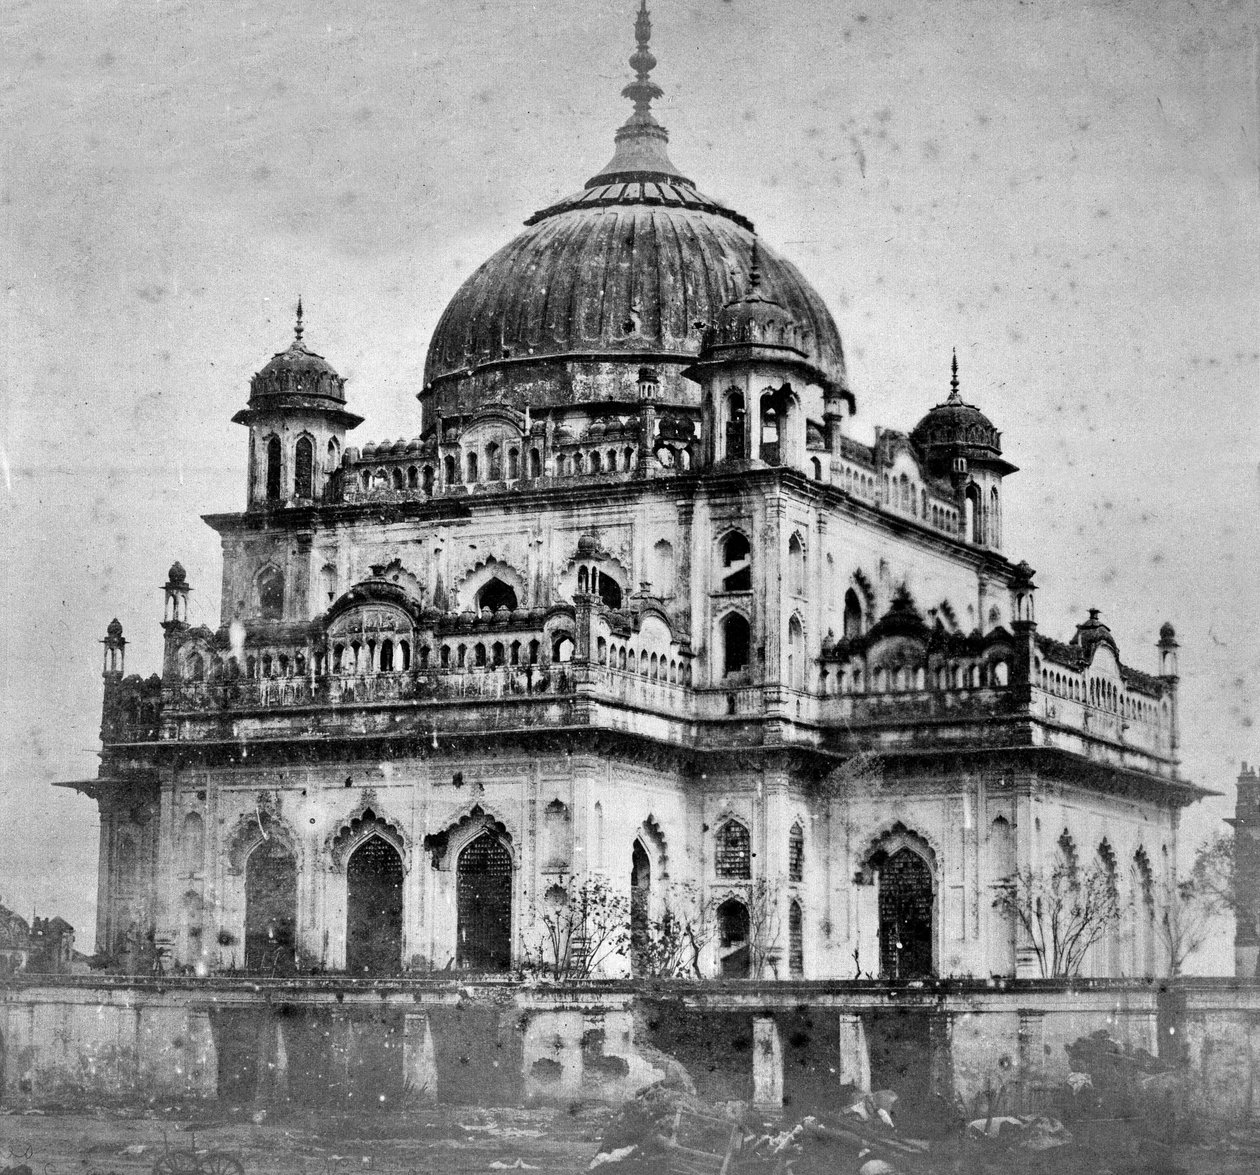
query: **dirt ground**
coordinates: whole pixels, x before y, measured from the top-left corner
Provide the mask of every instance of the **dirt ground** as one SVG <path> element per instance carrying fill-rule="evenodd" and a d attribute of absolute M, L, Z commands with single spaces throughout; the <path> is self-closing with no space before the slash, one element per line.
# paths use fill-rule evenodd
<path fill-rule="evenodd" d="M 241 1109 L 161 1107 L 141 1110 L 77 1109 L 38 1114 L 0 1111 L 0 1175 L 13 1168 L 28 1167 L 31 1175 L 153 1175 L 155 1164 L 165 1153 L 195 1149 L 201 1155 L 203 1175 L 232 1175 L 205 1162 L 205 1151 L 228 1152 L 238 1158 L 246 1175 L 451 1175 L 502 1170 L 535 1170 L 544 1174 L 586 1171 L 615 1110 L 592 1103 L 560 1108 L 418 1107 L 406 1114 L 333 1117 L 290 1111 L 280 1114 Z M 1126 1123 L 1081 1125 L 1076 1137 L 1090 1145 L 1073 1164 L 1055 1164 L 1055 1170 L 1091 1175 L 1107 1170 L 1117 1175 L 1256 1175 L 1260 1170 L 1260 1129 L 1207 1131 L 1201 1140 L 1155 1150 Z M 1030 1156 L 1027 1164 L 1011 1155 L 998 1169 L 1011 1172 L 1047 1170 L 1040 1156 Z M 857 1175 L 860 1162 L 836 1166 L 839 1175 Z M 951 1161 L 943 1163 L 941 1173 L 959 1171 Z"/>

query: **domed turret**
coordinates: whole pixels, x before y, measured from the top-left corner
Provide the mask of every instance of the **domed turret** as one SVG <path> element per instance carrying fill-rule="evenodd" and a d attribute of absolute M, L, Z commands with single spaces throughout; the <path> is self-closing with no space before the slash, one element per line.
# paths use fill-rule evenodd
<path fill-rule="evenodd" d="M 749 220 L 699 191 L 668 157 L 666 130 L 653 117 L 649 103 L 662 92 L 648 75 L 656 62 L 648 49 L 650 23 L 643 7 L 636 22 L 635 81 L 623 92 L 635 102 L 634 113 L 617 132 L 614 158 L 579 191 L 537 213 L 526 222 L 526 230 L 473 273 L 448 304 L 431 339 L 421 396 L 427 428 L 440 417 L 469 414 L 488 403 L 500 403 L 518 411 L 546 409 L 556 402 L 638 402 L 636 371 L 647 363 L 658 369 L 662 405 L 699 408 L 698 391 L 681 373 L 695 359 L 724 306 L 740 297 L 752 268 L 753 226 Z M 837 385 L 846 382 L 840 332 L 821 299 L 792 264 L 762 245 L 758 246 L 763 296 L 779 305 L 804 329 L 805 356 Z"/>
<path fill-rule="evenodd" d="M 1118 648 L 1110 629 L 1100 618 L 1100 609 L 1090 608 L 1087 620 L 1078 625 L 1070 643 L 1085 650 L 1087 654 L 1092 654 L 1093 649 L 1100 644 L 1106 644 L 1118 655 Z"/>
<path fill-rule="evenodd" d="M 956 471 L 958 459 L 1001 464 L 1007 473 L 1016 471 L 1015 467 L 1001 460 L 1001 433 L 978 408 L 963 401 L 959 390 L 956 352 L 952 362 L 951 393 L 946 401 L 933 407 L 916 425 L 910 435 L 911 441 L 924 456 L 933 472 L 939 475 Z"/>
<path fill-rule="evenodd" d="M 339 469 L 346 431 L 357 426 L 363 419 L 345 410 L 344 380 L 327 360 L 310 350 L 303 341 L 303 309 L 299 297 L 293 341 L 285 351 L 279 352 L 252 378 L 248 407 L 235 415 L 232 420 L 250 427 L 249 506 L 255 508 L 294 502 L 313 502 L 327 497 Z"/>
<path fill-rule="evenodd" d="M 1001 456 L 1001 433 L 977 407 L 964 402 L 959 391 L 958 364 L 955 351 L 951 366 L 951 391 L 946 401 L 933 407 L 911 431 L 910 440 L 922 456 L 930 474 L 951 480 L 958 494 L 959 508 L 964 518 L 964 533 L 973 543 L 1001 549 L 1000 485 L 1003 477 L 1019 470 Z"/>
<path fill-rule="evenodd" d="M 706 463 L 729 459 L 757 460 L 804 469 L 809 418 L 839 411 L 839 401 L 847 400 L 851 411 L 855 401 L 845 385 L 819 357 L 810 321 L 763 289 L 760 265 L 761 245 L 754 238 L 747 290 L 724 305 L 706 334 L 697 360 L 682 373 L 702 386 L 702 444 Z M 759 397 L 755 415 L 750 416 L 753 395 Z"/>

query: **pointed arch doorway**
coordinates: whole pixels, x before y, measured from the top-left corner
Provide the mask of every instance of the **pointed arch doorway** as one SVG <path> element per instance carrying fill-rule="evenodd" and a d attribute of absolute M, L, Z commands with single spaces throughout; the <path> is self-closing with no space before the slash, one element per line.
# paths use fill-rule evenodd
<path fill-rule="evenodd" d="M 295 967 L 297 883 L 296 859 L 290 850 L 273 835 L 257 844 L 245 862 L 245 969 L 250 972 L 271 971 L 291 972 Z"/>
<path fill-rule="evenodd" d="M 351 974 L 390 974 L 401 970 L 402 957 L 403 891 L 403 866 L 398 850 L 381 836 L 373 835 L 363 841 L 351 855 L 346 866 L 347 894 L 346 967 Z"/>
<path fill-rule="evenodd" d="M 927 977 L 933 975 L 933 918 L 934 896 L 932 871 L 927 861 L 910 847 L 902 847 L 885 858 L 879 869 L 879 911 L 881 975 L 885 978 L 900 979 Z"/>
<path fill-rule="evenodd" d="M 636 837 L 632 849 L 630 887 L 630 958 L 632 975 L 645 975 L 650 969 L 650 918 L 651 862 L 643 843 Z"/>
<path fill-rule="evenodd" d="M 456 966 L 485 973 L 507 971 L 511 964 L 512 857 L 509 851 L 496 836 L 487 831 L 473 839 L 460 853 L 456 865 L 457 929 Z"/>

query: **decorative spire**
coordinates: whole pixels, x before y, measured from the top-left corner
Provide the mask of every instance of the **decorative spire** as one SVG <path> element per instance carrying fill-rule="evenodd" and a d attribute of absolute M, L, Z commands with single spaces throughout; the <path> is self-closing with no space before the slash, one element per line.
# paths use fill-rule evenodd
<path fill-rule="evenodd" d="M 651 101 L 662 96 L 663 91 L 649 76 L 657 62 L 649 47 L 651 23 L 645 0 L 641 0 L 635 23 L 636 49 L 628 60 L 635 72 L 635 80 L 623 88 L 622 95 L 634 101 L 634 111 L 615 135 L 616 148 L 612 160 L 585 185 L 593 187 L 613 182 L 627 182 L 648 177 L 665 178 L 690 184 L 669 159 L 666 149 L 668 134 L 651 113 Z"/>
<path fill-rule="evenodd" d="M 956 349 L 954 347 L 951 368 L 952 372 L 950 385 L 951 389 L 950 395 L 947 402 L 951 404 L 959 404 L 962 402 L 959 390 L 958 367 Z"/>
<path fill-rule="evenodd" d="M 750 285 L 749 294 L 755 294 L 760 293 L 761 277 L 759 247 L 759 239 L 754 233 L 752 241 L 750 272 L 749 281 Z"/>
<path fill-rule="evenodd" d="M 295 340 L 296 344 L 301 344 L 304 329 L 303 324 L 303 311 L 301 295 L 299 295 L 296 311 Z"/>
<path fill-rule="evenodd" d="M 651 29 L 650 17 L 645 0 L 642 0 L 635 22 L 636 49 L 628 61 L 636 72 L 636 81 L 626 86 L 622 92 L 623 96 L 630 98 L 635 102 L 635 116 L 639 121 L 651 120 L 650 104 L 653 99 L 661 97 L 663 93 L 660 87 L 649 79 L 650 72 L 658 63 L 649 48 Z"/>

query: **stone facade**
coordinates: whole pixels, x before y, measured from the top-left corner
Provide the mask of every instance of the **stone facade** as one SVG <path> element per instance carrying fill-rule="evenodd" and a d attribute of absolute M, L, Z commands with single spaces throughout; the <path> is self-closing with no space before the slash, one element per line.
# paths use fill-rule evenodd
<path fill-rule="evenodd" d="M 130 971 L 169 963 L 202 971 L 494 971 L 519 966 L 577 880 L 598 877 L 648 925 L 675 913 L 693 932 L 701 975 L 808 977 L 1037 974 L 1033 952 L 993 899 L 1016 869 L 1049 870 L 1060 853 L 1103 864 L 1128 915 L 1091 951 L 1086 970 L 1097 975 L 1159 974 L 1155 907 L 1176 867 L 1178 810 L 1201 794 L 1177 774 L 1176 643 L 1170 625 L 1160 634 L 1158 675 L 1128 668 L 1096 611 L 1065 644 L 1037 632 L 1033 569 L 1006 556 L 1020 525 L 1004 517 L 1001 433 L 962 397 L 956 362 L 948 396 L 907 433 L 882 428 L 867 446 L 847 432 L 855 406 L 834 321 L 799 273 L 760 242 L 747 219 L 707 199 L 671 163 L 650 108 L 645 14 L 640 16 L 633 117 L 618 133 L 615 159 L 576 196 L 542 211 L 457 294 L 432 339 L 415 440 L 350 447 L 344 380 L 304 343 L 301 306 L 294 341 L 255 376 L 239 422 L 250 430 L 246 511 L 206 518 L 222 537 L 221 626 L 189 627 L 187 575 L 176 563 L 165 589 L 165 656 L 160 677 L 125 676 L 122 628 L 107 631 L 101 777 L 79 785 L 101 805 L 98 949 Z M 621 949 L 601 969 L 624 975 L 635 960 Z M 547 264 L 546 298 L 526 273 Z"/>

